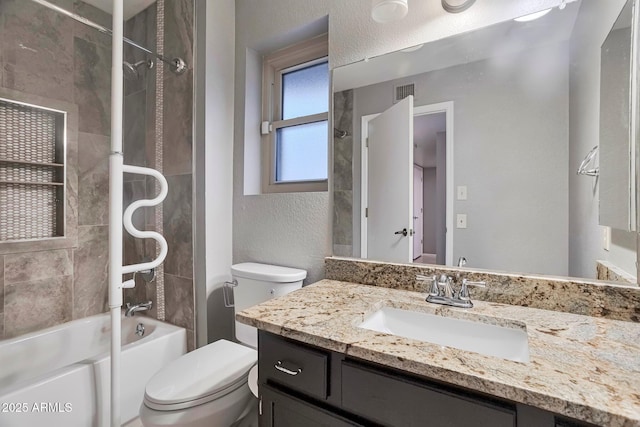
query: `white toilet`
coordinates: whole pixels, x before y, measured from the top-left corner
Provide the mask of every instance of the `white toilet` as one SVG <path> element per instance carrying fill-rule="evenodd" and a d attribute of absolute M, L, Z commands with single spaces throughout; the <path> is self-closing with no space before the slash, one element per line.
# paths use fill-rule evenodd
<path fill-rule="evenodd" d="M 249 373 L 253 368 L 251 377 L 256 383 L 251 385 L 253 390 L 257 390 L 257 377 L 255 373 L 257 358 L 257 329 L 236 322 L 236 338 L 246 346 L 222 339 L 182 356 L 156 373 L 146 385 L 144 400 L 140 410 L 140 419 L 145 427 L 173 426 L 178 427 L 228 427 L 248 413 L 257 402 L 248 383 Z M 301 287 L 307 271 L 292 268 L 253 263 L 241 263 L 231 267 L 234 287 L 235 312 L 279 296 L 283 295 Z"/>

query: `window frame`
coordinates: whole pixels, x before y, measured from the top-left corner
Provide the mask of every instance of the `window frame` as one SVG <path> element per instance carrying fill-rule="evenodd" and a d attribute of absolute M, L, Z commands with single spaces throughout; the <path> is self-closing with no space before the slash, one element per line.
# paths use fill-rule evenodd
<path fill-rule="evenodd" d="M 328 191 L 329 159 L 329 131 L 327 135 L 327 178 L 320 180 L 308 180 L 276 182 L 276 168 L 277 130 L 283 128 L 325 121 L 329 124 L 329 112 L 321 113 L 282 120 L 282 78 L 283 74 L 328 61 L 328 34 L 321 35 L 285 48 L 264 56 L 263 61 L 262 106 L 262 120 L 269 123 L 269 133 L 261 136 L 262 176 L 262 193 L 315 192 Z M 327 98 L 329 102 L 331 88 L 329 83 Z"/>

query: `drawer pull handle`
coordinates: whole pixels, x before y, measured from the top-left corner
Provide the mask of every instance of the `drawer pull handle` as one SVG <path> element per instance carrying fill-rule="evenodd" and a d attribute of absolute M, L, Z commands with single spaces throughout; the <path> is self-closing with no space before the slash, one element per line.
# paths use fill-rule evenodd
<path fill-rule="evenodd" d="M 281 372 L 285 373 L 292 376 L 295 376 L 301 373 L 302 373 L 302 369 L 298 368 L 296 371 L 285 368 L 280 360 L 278 360 L 276 364 L 275 363 L 274 368 Z"/>

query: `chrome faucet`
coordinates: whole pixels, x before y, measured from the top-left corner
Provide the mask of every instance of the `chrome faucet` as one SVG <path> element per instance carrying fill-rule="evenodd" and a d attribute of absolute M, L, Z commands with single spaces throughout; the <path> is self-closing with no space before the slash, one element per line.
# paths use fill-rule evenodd
<path fill-rule="evenodd" d="M 472 308 L 473 304 L 470 299 L 469 286 L 482 287 L 486 287 L 486 282 L 473 282 L 466 279 L 462 279 L 462 285 L 457 293 L 453 286 L 454 279 L 442 273 L 439 277 L 434 275 L 430 277 L 419 275 L 416 276 L 416 280 L 422 282 L 431 281 L 431 285 L 429 289 L 429 293 L 426 298 L 426 302 L 463 308 Z"/>
<path fill-rule="evenodd" d="M 147 301 L 149 302 L 130 305 L 132 304 L 128 303 L 126 305 L 125 317 L 133 317 L 135 312 L 144 311 L 150 310 L 152 307 L 152 301 Z"/>

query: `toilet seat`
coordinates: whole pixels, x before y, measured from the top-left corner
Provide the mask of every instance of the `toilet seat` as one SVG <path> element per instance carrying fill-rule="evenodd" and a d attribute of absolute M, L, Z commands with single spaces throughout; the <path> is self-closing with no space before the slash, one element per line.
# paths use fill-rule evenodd
<path fill-rule="evenodd" d="M 145 388 L 144 404 L 148 407 L 160 411 L 169 411 L 189 408 L 207 403 L 220 398 L 247 384 L 248 371 L 257 363 L 257 354 L 256 350 L 225 340 L 219 340 L 213 343 L 191 352 L 175 360 L 153 376 Z"/>

